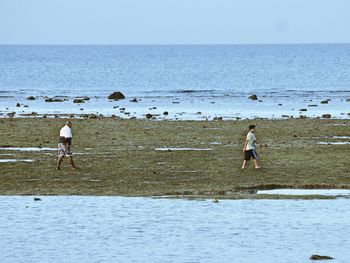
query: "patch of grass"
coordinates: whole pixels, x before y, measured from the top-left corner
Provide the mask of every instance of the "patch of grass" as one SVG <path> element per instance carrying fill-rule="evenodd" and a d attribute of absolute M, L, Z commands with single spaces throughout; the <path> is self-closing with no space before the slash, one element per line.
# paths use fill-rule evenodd
<path fill-rule="evenodd" d="M 0 163 L 0 194 L 7 195 L 16 194 L 25 195 L 29 194 L 44 195 L 112 195 L 135 196 L 174 196 L 227 197 L 232 198 L 251 195 L 239 192 L 254 189 L 290 188 L 350 188 L 350 145 L 318 145 L 316 141 L 327 141 L 326 137 L 336 135 L 350 136 L 349 120 L 292 119 L 288 120 L 221 121 L 160 121 L 103 118 L 89 120 L 73 119 L 75 161 L 80 170 L 72 171 L 68 165 L 68 160 L 64 160 L 61 171 L 55 171 L 56 152 L 17 152 L 0 150 L 0 154 L 11 153 L 16 155 L 10 158 L 24 159 L 35 159 L 34 163 Z M 20 119 L 1 119 L 0 127 L 1 139 L 0 146 L 27 147 L 57 147 L 58 133 L 64 123 L 62 119 L 25 118 Z M 268 146 L 258 148 L 263 169 L 254 171 L 252 164 L 244 172 L 240 169 L 243 156 L 242 147 L 247 128 L 250 123 L 257 124 L 257 139 Z M 158 147 L 212 148 L 212 151 L 154 151 Z M 334 126 L 342 122 L 348 126 Z M 0 155 L 0 159 L 9 157 Z"/>

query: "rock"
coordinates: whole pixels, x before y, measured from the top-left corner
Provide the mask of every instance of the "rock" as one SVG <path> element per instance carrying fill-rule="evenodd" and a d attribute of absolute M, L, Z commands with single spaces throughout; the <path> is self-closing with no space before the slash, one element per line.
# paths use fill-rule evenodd
<path fill-rule="evenodd" d="M 169 114 L 166 110 L 165 112 L 164 110 L 163 115 L 167 116 Z"/>
<path fill-rule="evenodd" d="M 278 106 L 282 106 L 284 104 L 279 103 Z"/>
<path fill-rule="evenodd" d="M 347 97 L 346 102 L 350 102 L 350 98 L 348 98 Z"/>
<path fill-rule="evenodd" d="M 327 119 L 331 118 L 331 114 L 324 114 L 323 113 L 322 118 L 329 118 Z"/>
<path fill-rule="evenodd" d="M 131 100 L 129 101 L 131 102 L 137 102 L 139 101 L 135 98 Z"/>
<path fill-rule="evenodd" d="M 13 116 L 17 113 L 15 112 L 11 112 L 7 114 L 7 116 L 11 117 L 15 117 Z"/>
<path fill-rule="evenodd" d="M 120 100 L 125 99 L 124 93 L 123 95 L 121 92 L 114 92 L 108 96 L 108 99 L 115 100 Z"/>
<path fill-rule="evenodd" d="M 119 106 L 115 106 L 113 107 L 114 109 L 119 108 Z"/>
<path fill-rule="evenodd" d="M 248 97 L 250 100 L 258 100 L 258 99 L 257 95 L 254 94 Z"/>
<path fill-rule="evenodd" d="M 324 100 L 319 103 L 323 104 L 328 104 L 328 100 Z"/>
<path fill-rule="evenodd" d="M 90 114 L 89 117 L 89 119 L 97 119 L 98 118 L 97 115 L 93 114 Z"/>
<path fill-rule="evenodd" d="M 283 118 L 289 118 L 289 115 L 282 115 Z"/>
<path fill-rule="evenodd" d="M 35 116 L 39 114 L 36 112 L 31 112 L 30 116 L 31 114 L 31 116 Z"/>
<path fill-rule="evenodd" d="M 28 108 L 29 106 L 28 105 L 24 105 L 23 107 Z"/>
<path fill-rule="evenodd" d="M 27 97 L 27 100 L 35 100 L 35 97 L 34 96 L 31 96 Z"/>
<path fill-rule="evenodd" d="M 118 110 L 122 111 L 125 111 L 125 108 L 123 107 Z"/>
<path fill-rule="evenodd" d="M 306 116 L 304 115 L 300 115 L 299 118 L 302 119 L 306 119 Z"/>
<path fill-rule="evenodd" d="M 36 198 L 35 196 L 34 201 L 41 201 L 41 199 L 37 197 Z"/>
<path fill-rule="evenodd" d="M 214 117 L 213 120 L 216 121 L 222 121 L 224 119 L 221 117 Z"/>
<path fill-rule="evenodd" d="M 85 108 L 80 108 L 81 111 L 85 110 L 83 109 Z"/>
<path fill-rule="evenodd" d="M 213 202 L 214 203 L 219 203 L 219 200 L 218 199 L 214 199 Z"/>
<path fill-rule="evenodd" d="M 44 102 L 63 102 L 63 100 L 62 99 L 52 98 L 48 98 L 44 100 L 46 101 Z"/>
<path fill-rule="evenodd" d="M 174 104 L 179 104 L 181 102 L 175 101 L 171 102 Z"/>
<path fill-rule="evenodd" d="M 21 106 L 19 102 L 18 104 L 17 102 L 16 107 L 20 107 Z"/>
<path fill-rule="evenodd" d="M 306 110 L 308 109 L 303 109 L 305 108 L 298 110 L 302 112 L 308 111 Z"/>
<path fill-rule="evenodd" d="M 73 103 L 85 103 L 85 100 L 83 99 L 75 99 L 74 98 Z"/>
<path fill-rule="evenodd" d="M 148 119 L 150 119 L 154 116 L 151 114 L 146 114 L 145 117 Z"/>
<path fill-rule="evenodd" d="M 313 255 L 309 258 L 312 260 L 330 260 L 334 259 L 333 257 L 320 255 Z"/>
<path fill-rule="evenodd" d="M 312 104 L 308 105 L 308 107 L 317 107 L 319 106 L 315 104 Z"/>
<path fill-rule="evenodd" d="M 90 99 L 90 98 L 86 96 L 79 98 L 85 101 L 91 100 Z"/>

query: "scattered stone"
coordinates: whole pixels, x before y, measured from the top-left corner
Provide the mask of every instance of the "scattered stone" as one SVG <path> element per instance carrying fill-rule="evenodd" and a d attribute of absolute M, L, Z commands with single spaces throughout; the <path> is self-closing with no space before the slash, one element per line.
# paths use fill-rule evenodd
<path fill-rule="evenodd" d="M 114 109 L 119 108 L 119 106 L 115 106 L 113 107 Z"/>
<path fill-rule="evenodd" d="M 145 115 L 147 119 L 150 119 L 154 116 L 151 114 L 147 114 Z"/>
<path fill-rule="evenodd" d="M 171 102 L 174 104 L 179 104 L 181 102 L 175 101 Z"/>
<path fill-rule="evenodd" d="M 289 118 L 289 115 L 282 115 L 283 118 Z"/>
<path fill-rule="evenodd" d="M 44 102 L 63 102 L 63 100 L 62 99 L 52 98 L 48 98 L 44 100 L 46 101 Z"/>
<path fill-rule="evenodd" d="M 80 108 L 81 111 L 85 109 L 84 108 Z"/>
<path fill-rule="evenodd" d="M 19 102 L 18 104 L 17 102 L 16 107 L 20 107 L 21 106 Z"/>
<path fill-rule="evenodd" d="M 169 114 L 166 110 L 165 112 L 164 110 L 163 115 L 167 116 Z"/>
<path fill-rule="evenodd" d="M 328 100 L 324 100 L 319 103 L 323 104 L 328 104 Z"/>
<path fill-rule="evenodd" d="M 348 98 L 347 97 L 346 102 L 350 102 L 350 98 Z"/>
<path fill-rule="evenodd" d="M 304 115 L 300 115 L 299 118 L 302 119 L 306 119 L 306 116 Z"/>
<path fill-rule="evenodd" d="M 28 108 L 29 106 L 28 105 L 24 105 L 23 107 Z"/>
<path fill-rule="evenodd" d="M 213 201 L 213 203 L 219 203 L 219 200 L 215 198 Z"/>
<path fill-rule="evenodd" d="M 304 108 L 302 109 L 301 109 L 298 111 L 304 112 L 308 110 Z"/>
<path fill-rule="evenodd" d="M 90 114 L 89 117 L 89 119 L 97 119 L 98 118 L 97 115 L 93 114 Z"/>
<path fill-rule="evenodd" d="M 312 104 L 308 105 L 308 107 L 317 107 L 319 106 L 315 104 Z"/>
<path fill-rule="evenodd" d="M 79 98 L 85 101 L 91 100 L 90 99 L 90 98 L 86 96 Z"/>
<path fill-rule="evenodd" d="M 122 111 L 125 111 L 125 108 L 123 107 L 118 110 Z"/>
<path fill-rule="evenodd" d="M 73 103 L 85 103 L 85 100 L 83 99 L 75 99 L 74 98 Z"/>
<path fill-rule="evenodd" d="M 35 97 L 34 96 L 31 96 L 27 97 L 27 100 L 35 100 Z"/>
<path fill-rule="evenodd" d="M 309 258 L 312 260 L 330 260 L 334 259 L 333 257 L 320 255 L 313 255 Z"/>
<path fill-rule="evenodd" d="M 30 112 L 32 113 L 29 115 L 35 116 L 39 114 L 36 112 Z"/>
<path fill-rule="evenodd" d="M 7 114 L 7 116 L 11 117 L 15 117 L 13 116 L 17 113 L 15 112 L 11 112 Z"/>
<path fill-rule="evenodd" d="M 279 103 L 278 106 L 282 106 L 284 104 Z"/>
<path fill-rule="evenodd" d="M 222 121 L 223 119 L 223 117 L 214 117 L 213 120 L 216 121 Z"/>
<path fill-rule="evenodd" d="M 248 97 L 250 100 L 258 100 L 258 99 L 257 95 L 254 94 Z"/>
<path fill-rule="evenodd" d="M 327 119 L 331 118 L 331 114 L 324 114 L 323 113 L 322 118 L 329 118 Z"/>
<path fill-rule="evenodd" d="M 47 116 L 45 115 L 43 115 L 42 118 L 47 118 Z"/>
<path fill-rule="evenodd" d="M 139 101 L 135 98 L 131 100 L 129 101 L 131 102 L 137 102 Z"/>
<path fill-rule="evenodd" d="M 120 100 L 125 99 L 124 93 L 123 95 L 121 92 L 114 92 L 108 96 L 108 99 L 115 100 Z"/>
<path fill-rule="evenodd" d="M 35 196 L 34 201 L 41 201 L 41 199 L 37 197 L 36 198 Z"/>
<path fill-rule="evenodd" d="M 202 114 L 202 112 L 198 112 L 195 114 L 200 115 Z"/>

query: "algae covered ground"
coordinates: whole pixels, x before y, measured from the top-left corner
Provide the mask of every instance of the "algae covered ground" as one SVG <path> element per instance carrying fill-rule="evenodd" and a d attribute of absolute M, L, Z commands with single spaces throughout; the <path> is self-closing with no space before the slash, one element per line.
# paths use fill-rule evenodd
<path fill-rule="evenodd" d="M 11 159 L 19 162 L 0 162 L 0 195 L 104 195 L 141 196 L 188 196 L 234 198 L 249 197 L 256 189 L 289 188 L 350 188 L 350 139 L 350 120 L 297 119 L 281 120 L 196 121 L 171 121 L 131 120 L 110 118 L 90 119 L 72 119 L 74 136 L 73 143 L 76 163 L 79 169 L 73 172 L 68 165 L 68 159 L 64 160 L 61 171 L 55 171 L 56 150 L 42 148 L 56 148 L 59 130 L 64 124 L 64 119 L 28 118 L 9 118 L 0 120 L 1 143 L 0 160 Z M 251 162 L 247 170 L 241 170 L 243 140 L 249 124 L 257 124 L 257 138 L 263 145 L 258 148 L 263 169 L 255 170 Z M 39 151 L 16 151 L 10 147 L 40 147 Z M 195 148 L 178 150 L 164 150 L 164 148 Z M 34 160 L 29 163 L 22 160 Z"/>

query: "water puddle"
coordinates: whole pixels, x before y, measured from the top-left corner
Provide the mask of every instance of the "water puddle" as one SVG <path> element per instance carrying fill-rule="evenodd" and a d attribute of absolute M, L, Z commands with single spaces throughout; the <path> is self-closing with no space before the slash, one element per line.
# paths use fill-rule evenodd
<path fill-rule="evenodd" d="M 0 163 L 7 163 L 22 162 L 34 162 L 34 160 L 28 159 L 0 159 Z"/>
<path fill-rule="evenodd" d="M 57 151 L 57 148 L 53 148 L 43 147 L 42 148 L 38 147 L 0 147 L 0 150 L 15 151 L 34 152 L 32 151 Z"/>
<path fill-rule="evenodd" d="M 317 142 L 317 144 L 324 145 L 350 145 L 350 142 Z"/>
<path fill-rule="evenodd" d="M 350 139 L 350 136 L 333 136 L 330 138 L 337 139 Z"/>
<path fill-rule="evenodd" d="M 167 147 L 163 148 L 156 148 L 153 150 L 158 151 L 210 151 L 213 149 L 207 148 L 176 148 L 172 147 L 166 148 Z"/>
<path fill-rule="evenodd" d="M 324 196 L 339 197 L 350 197 L 350 190 L 346 189 L 275 189 L 273 190 L 260 190 L 256 193 L 258 194 L 271 195 L 295 195 L 299 196 L 318 195 Z"/>

